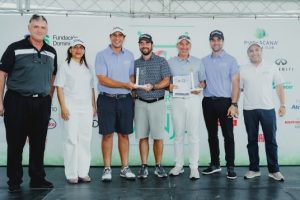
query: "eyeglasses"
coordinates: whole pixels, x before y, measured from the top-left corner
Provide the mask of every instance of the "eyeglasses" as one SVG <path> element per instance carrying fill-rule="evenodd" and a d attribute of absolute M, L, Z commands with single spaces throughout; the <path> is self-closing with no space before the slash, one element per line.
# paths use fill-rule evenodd
<path fill-rule="evenodd" d="M 191 40 L 190 39 L 190 37 L 186 35 L 183 35 L 179 36 L 178 40 L 185 39 Z"/>
<path fill-rule="evenodd" d="M 38 52 L 33 54 L 33 63 L 44 64 L 46 64 L 48 61 L 48 56 L 46 52 L 47 51 L 42 51 L 44 52 L 39 52 L 38 54 Z"/>
<path fill-rule="evenodd" d="M 46 22 L 47 24 L 47 22 L 46 18 L 42 15 L 35 14 L 33 15 L 32 16 L 29 21 L 29 23 L 33 21 L 34 20 L 42 20 Z"/>

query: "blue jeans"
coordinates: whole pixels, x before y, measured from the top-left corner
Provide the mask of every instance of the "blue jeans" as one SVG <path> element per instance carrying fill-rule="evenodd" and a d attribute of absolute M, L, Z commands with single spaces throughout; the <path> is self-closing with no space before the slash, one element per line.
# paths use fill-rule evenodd
<path fill-rule="evenodd" d="M 278 148 L 276 140 L 276 129 L 277 131 L 276 122 L 276 118 L 275 109 L 268 110 L 260 109 L 253 110 L 243 110 L 244 118 L 246 129 L 248 136 L 248 145 L 247 145 L 250 163 L 249 170 L 254 171 L 259 171 L 259 155 L 258 144 L 259 122 L 262 128 L 265 140 L 265 149 L 267 158 L 268 168 L 269 172 L 273 173 L 279 171 L 278 159 L 277 150 Z"/>

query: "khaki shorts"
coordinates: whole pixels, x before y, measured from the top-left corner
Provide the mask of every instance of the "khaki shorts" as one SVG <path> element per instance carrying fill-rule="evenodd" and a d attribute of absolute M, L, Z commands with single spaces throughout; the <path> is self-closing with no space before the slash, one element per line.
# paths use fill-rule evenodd
<path fill-rule="evenodd" d="M 135 134 L 137 139 L 140 139 L 147 138 L 150 134 L 152 139 L 163 139 L 164 137 L 165 130 L 166 114 L 166 107 L 165 100 L 160 100 L 156 102 L 151 103 L 147 103 L 139 100 L 137 99 L 135 102 L 135 116 L 134 118 L 135 122 L 136 134 Z"/>

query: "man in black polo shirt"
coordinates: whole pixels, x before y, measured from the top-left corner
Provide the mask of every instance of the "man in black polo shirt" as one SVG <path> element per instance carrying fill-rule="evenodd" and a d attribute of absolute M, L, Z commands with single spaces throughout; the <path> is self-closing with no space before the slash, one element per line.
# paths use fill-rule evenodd
<path fill-rule="evenodd" d="M 7 146 L 7 171 L 9 190 L 11 192 L 16 192 L 21 190 L 20 185 L 22 182 L 23 171 L 22 166 L 22 153 L 27 137 L 29 138 L 30 153 L 29 156 L 29 164 L 30 188 L 53 188 L 53 184 L 49 182 L 45 179 L 45 173 L 43 163 L 46 137 L 48 128 L 48 124 L 51 112 L 51 97 L 54 91 L 52 84 L 55 77 L 57 66 L 57 58 L 55 49 L 44 42 L 44 38 L 48 30 L 47 20 L 43 16 L 33 15 L 29 22 L 28 28 L 30 35 L 23 39 L 8 46 L 1 59 L 0 68 L 0 115 L 4 117 L 4 121 L 6 130 Z M 7 91 L 3 100 L 5 81 L 7 86 Z"/>

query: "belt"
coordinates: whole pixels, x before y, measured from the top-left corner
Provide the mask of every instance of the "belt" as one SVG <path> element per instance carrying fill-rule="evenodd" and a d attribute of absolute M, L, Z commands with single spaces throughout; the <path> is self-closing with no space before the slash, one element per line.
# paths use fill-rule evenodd
<path fill-rule="evenodd" d="M 112 98 L 118 99 L 125 98 L 131 95 L 129 93 L 127 94 L 111 94 L 104 92 L 100 92 L 99 95 L 106 96 Z"/>
<path fill-rule="evenodd" d="M 135 98 L 137 99 L 144 102 L 149 103 L 153 103 L 164 99 L 164 96 L 159 98 L 148 100 L 147 100 L 137 97 Z"/>
<path fill-rule="evenodd" d="M 37 92 L 37 94 L 23 95 L 18 92 L 11 90 L 7 90 L 7 91 L 18 95 L 23 97 L 36 98 L 40 98 L 48 96 L 49 95 L 38 94 Z"/>
<path fill-rule="evenodd" d="M 213 100 L 217 100 L 226 99 L 230 99 L 230 97 L 218 97 L 213 96 L 209 97 L 203 97 L 206 98 Z"/>

